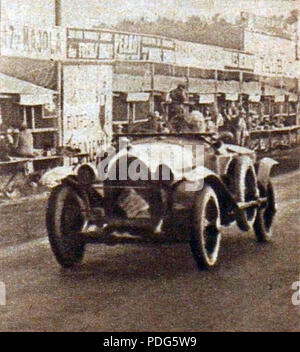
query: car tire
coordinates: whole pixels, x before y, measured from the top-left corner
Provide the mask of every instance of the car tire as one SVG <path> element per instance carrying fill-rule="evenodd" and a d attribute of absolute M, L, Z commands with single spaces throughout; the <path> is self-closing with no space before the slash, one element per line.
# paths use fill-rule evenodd
<path fill-rule="evenodd" d="M 228 173 L 228 177 L 230 184 L 230 189 L 234 196 L 236 202 L 244 202 L 256 200 L 258 196 L 258 192 L 257 181 L 255 170 L 253 163 L 251 159 L 247 157 L 243 157 L 235 160 L 233 170 L 229 168 Z M 238 212 L 236 218 L 237 223 L 240 229 L 244 231 L 247 231 L 253 228 L 257 212 L 256 206 Z"/>
<path fill-rule="evenodd" d="M 271 240 L 272 236 L 272 227 L 276 211 L 275 198 L 273 186 L 271 180 L 265 189 L 261 186 L 259 186 L 260 192 L 260 197 L 267 197 L 267 204 L 266 204 L 259 208 L 256 217 L 254 225 L 254 231 L 258 242 L 267 242 Z"/>
<path fill-rule="evenodd" d="M 46 215 L 46 223 L 49 241 L 53 252 L 59 264 L 63 267 L 70 268 L 81 262 L 83 258 L 85 249 L 85 244 L 72 236 L 72 233 L 79 232 L 84 226 L 85 221 L 84 216 L 81 210 L 81 203 L 82 201 L 76 191 L 74 191 L 70 186 L 60 185 L 54 188 L 49 198 Z"/>
<path fill-rule="evenodd" d="M 196 195 L 192 218 L 193 217 L 190 242 L 191 250 L 199 269 L 202 270 L 208 269 L 216 265 L 218 259 L 221 241 L 221 234 L 219 230 L 220 226 L 220 212 L 218 199 L 215 192 L 211 186 L 205 185 L 202 191 Z"/>

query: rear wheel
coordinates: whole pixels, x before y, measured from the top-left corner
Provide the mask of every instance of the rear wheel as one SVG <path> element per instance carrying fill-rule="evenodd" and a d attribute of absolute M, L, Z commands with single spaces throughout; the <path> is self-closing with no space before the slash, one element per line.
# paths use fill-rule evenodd
<path fill-rule="evenodd" d="M 261 185 L 260 188 L 260 197 L 267 197 L 267 203 L 260 208 L 258 210 L 255 221 L 254 226 L 254 230 L 256 237 L 259 242 L 266 242 L 271 240 L 272 234 L 272 226 L 276 210 L 275 201 L 274 190 L 272 184 L 270 180 L 265 190 Z"/>
<path fill-rule="evenodd" d="M 85 218 L 82 209 L 82 201 L 77 192 L 67 186 L 62 185 L 55 188 L 52 192 L 49 199 L 46 216 L 46 222 L 49 240 L 53 252 L 59 264 L 64 267 L 68 268 L 73 266 L 82 261 L 85 249 L 85 245 L 74 236 L 74 234 L 79 232 L 83 229 L 85 222 Z"/>
<path fill-rule="evenodd" d="M 244 157 L 234 161 L 229 167 L 227 172 L 229 183 L 229 187 L 235 198 L 237 202 L 243 203 L 256 200 L 258 195 L 257 189 L 257 181 L 254 166 L 250 158 Z M 255 206 L 246 209 L 238 213 L 236 220 L 239 227 L 242 231 L 247 231 L 253 227 L 255 221 L 257 210 Z"/>
<path fill-rule="evenodd" d="M 220 212 L 218 200 L 215 192 L 212 187 L 206 185 L 199 195 L 197 195 L 195 201 L 193 219 L 193 227 L 192 227 L 190 243 L 192 252 L 199 269 L 207 269 L 216 265 L 219 253 L 221 240 L 221 233 L 219 232 L 220 222 Z"/>

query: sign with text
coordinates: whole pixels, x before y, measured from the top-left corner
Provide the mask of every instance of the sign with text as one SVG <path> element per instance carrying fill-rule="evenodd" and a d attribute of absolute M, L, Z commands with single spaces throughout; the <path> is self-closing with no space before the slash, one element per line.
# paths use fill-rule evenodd
<path fill-rule="evenodd" d="M 142 36 L 142 59 L 152 62 L 160 62 L 170 64 L 175 64 L 175 45 L 174 40 L 170 40 L 158 37 L 154 37 Z"/>
<path fill-rule="evenodd" d="M 254 57 L 252 54 L 235 51 L 234 51 L 223 49 L 223 56 L 224 68 L 227 69 L 235 69 L 247 71 L 253 71 L 254 69 L 255 64 Z"/>
<path fill-rule="evenodd" d="M 91 59 L 98 60 L 113 59 L 113 35 L 107 32 L 103 32 L 96 30 L 67 29 L 67 58 L 72 59 Z"/>
<path fill-rule="evenodd" d="M 223 58 L 223 49 L 219 47 L 201 44 L 181 41 L 176 41 L 176 64 L 184 66 L 200 68 L 207 69 L 224 69 Z"/>
<path fill-rule="evenodd" d="M 56 60 L 61 60 L 65 58 L 65 49 L 66 43 L 65 36 L 65 32 L 62 28 L 56 27 L 40 27 L 25 25 L 4 23 L 1 27 L 1 55 L 6 56 L 19 57 L 23 57 L 35 59 L 42 59 L 47 60 L 51 59 Z"/>
<path fill-rule="evenodd" d="M 114 33 L 114 37 L 115 59 L 120 60 L 124 59 L 127 60 L 141 60 L 141 36 L 136 34 L 118 33 Z"/>

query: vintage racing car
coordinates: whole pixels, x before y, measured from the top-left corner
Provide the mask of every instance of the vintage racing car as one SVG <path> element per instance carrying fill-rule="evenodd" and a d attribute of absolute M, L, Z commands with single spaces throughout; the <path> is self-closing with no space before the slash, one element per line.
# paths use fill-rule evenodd
<path fill-rule="evenodd" d="M 255 152 L 243 147 L 225 143 L 208 133 L 174 133 L 136 134 L 132 133 L 115 135 L 115 147 L 99 156 L 95 164 L 82 164 L 75 173 L 63 179 L 60 184 L 53 189 L 49 198 L 46 219 L 48 234 L 52 250 L 59 264 L 65 267 L 72 267 L 83 260 L 86 243 L 101 243 L 108 244 L 152 242 L 159 243 L 185 241 L 190 244 L 192 253 L 199 268 L 206 269 L 215 266 L 219 257 L 222 228 L 235 222 L 242 231 L 253 230 L 259 243 L 271 239 L 273 221 L 276 210 L 274 192 L 270 175 L 272 167 L 278 163 L 274 160 L 266 157 L 257 162 Z"/>

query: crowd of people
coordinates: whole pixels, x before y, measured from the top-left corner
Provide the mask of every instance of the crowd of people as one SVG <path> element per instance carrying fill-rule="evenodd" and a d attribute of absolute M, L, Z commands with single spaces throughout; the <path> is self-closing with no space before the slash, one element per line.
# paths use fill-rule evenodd
<path fill-rule="evenodd" d="M 188 103 L 186 88 L 183 84 L 179 84 L 175 89 L 170 92 L 170 100 L 167 104 L 169 110 L 163 109 L 161 113 L 157 111 L 150 113 L 147 123 L 138 124 L 132 127 L 131 132 L 136 132 L 151 131 L 161 133 L 167 133 L 172 132 L 179 133 L 187 133 L 191 132 L 198 133 L 212 133 L 216 135 L 226 135 L 231 142 L 242 146 L 249 145 L 250 139 L 250 132 L 254 130 L 278 129 L 285 126 L 283 117 L 279 115 L 271 116 L 264 114 L 263 109 L 259 112 L 249 109 L 249 104 L 233 101 L 224 101 L 223 105 L 209 104 L 204 105 Z"/>
<path fill-rule="evenodd" d="M 226 109 L 221 112 L 215 107 L 206 106 L 202 111 L 198 108 L 188 106 L 188 110 L 185 107 L 187 99 L 187 94 L 184 85 L 180 84 L 178 87 L 170 92 L 170 100 L 168 112 L 159 113 L 159 110 L 149 114 L 147 123 L 137 124 L 130 129 L 130 132 L 147 132 L 151 131 L 161 133 L 168 133 L 172 132 L 179 133 L 209 133 L 218 134 L 225 131 L 232 136 L 232 141 L 241 145 L 245 144 L 246 139 L 249 135 L 246 122 L 246 111 L 241 106 L 237 106 L 233 103 Z"/>

